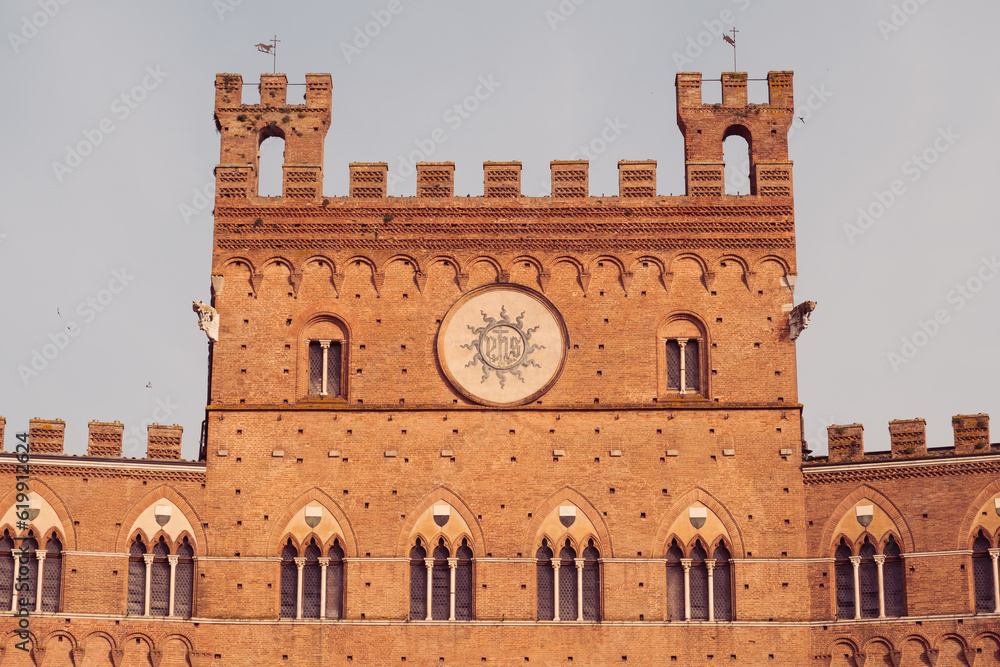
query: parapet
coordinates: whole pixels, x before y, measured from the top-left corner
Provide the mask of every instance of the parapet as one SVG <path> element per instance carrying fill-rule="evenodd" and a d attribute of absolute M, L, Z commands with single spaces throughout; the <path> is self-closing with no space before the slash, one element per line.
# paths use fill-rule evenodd
<path fill-rule="evenodd" d="M 828 455 L 825 463 L 869 462 L 917 458 L 970 455 L 1000 451 L 1000 445 L 991 445 L 989 441 L 989 415 L 980 413 L 972 415 L 957 415 L 952 418 L 954 441 L 951 447 L 928 448 L 926 438 L 926 421 L 920 418 L 890 421 L 888 425 L 891 443 L 891 452 L 876 452 L 865 454 L 863 440 L 863 424 L 832 425 L 828 427 Z"/>
<path fill-rule="evenodd" d="M 88 438 L 87 457 L 115 458 L 122 456 L 124 425 L 119 421 L 110 422 L 90 421 L 88 425 Z M 29 421 L 29 451 L 33 454 L 59 455 L 64 453 L 65 423 L 62 419 L 49 420 L 34 418 Z M 170 426 L 155 424 L 148 425 L 147 458 L 179 460 L 180 456 L 183 427 L 175 424 Z M 3 434 L 6 424 L 6 418 L 0 416 L 0 448 L 2 450 Z"/>

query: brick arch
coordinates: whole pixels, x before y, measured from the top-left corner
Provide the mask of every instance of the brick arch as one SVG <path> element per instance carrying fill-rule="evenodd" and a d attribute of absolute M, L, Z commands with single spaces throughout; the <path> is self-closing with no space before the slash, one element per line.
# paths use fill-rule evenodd
<path fill-rule="evenodd" d="M 132 505 L 123 517 L 114 542 L 114 551 L 119 554 L 128 552 L 130 533 L 133 525 L 138 519 L 141 513 L 158 500 L 166 499 L 172 502 L 183 512 L 195 533 L 194 538 L 196 555 L 206 555 L 210 553 L 208 540 L 198 513 L 186 498 L 167 484 L 163 484 L 152 489 Z M 153 543 L 146 541 L 149 546 Z"/>
<path fill-rule="evenodd" d="M 289 273 L 294 272 L 295 268 L 291 261 L 286 257 L 278 255 L 274 255 L 261 262 L 260 269 L 261 271 L 273 265 L 278 265 L 283 266 L 288 269 Z"/>
<path fill-rule="evenodd" d="M 230 256 L 214 269 L 213 273 L 217 271 L 221 272 L 233 265 L 242 263 L 245 264 L 248 271 L 248 277 L 257 271 L 256 265 L 248 257 L 242 256 Z"/>
<path fill-rule="evenodd" d="M 860 648 L 856 641 L 849 637 L 842 636 L 835 639 L 831 640 L 827 646 L 826 655 L 832 655 L 837 646 L 847 646 L 852 652 L 852 657 L 855 657 L 861 654 Z"/>
<path fill-rule="evenodd" d="M 739 255 L 731 253 L 727 253 L 722 255 L 715 260 L 720 266 L 722 262 L 733 262 L 739 265 L 743 272 L 742 279 L 748 290 L 752 290 L 755 274 L 751 269 L 749 263 L 746 259 Z"/>
<path fill-rule="evenodd" d="M 298 551 L 302 551 L 302 545 L 293 537 L 284 532 L 287 525 L 296 513 L 310 502 L 315 502 L 321 505 L 337 520 L 344 532 L 342 547 L 346 557 L 358 556 L 357 541 L 353 526 L 344 510 L 327 494 L 315 486 L 300 495 L 288 504 L 277 517 L 267 541 L 267 554 L 279 554 L 290 536 Z"/>
<path fill-rule="evenodd" d="M 35 492 L 46 501 L 56 514 L 62 525 L 60 533 L 63 537 L 63 551 L 76 551 L 77 543 L 76 533 L 73 522 L 66 506 L 57 492 L 44 481 L 37 478 L 31 478 L 30 491 Z M 5 508 L 11 507 L 16 504 L 17 490 L 13 489 L 0 498 L 0 507 Z M 16 534 L 13 527 L 10 528 L 12 536 Z M 0 534 L 2 534 L 2 527 L 0 527 Z"/>
<path fill-rule="evenodd" d="M 293 322 L 284 341 L 289 342 L 298 341 L 305 330 L 312 324 L 325 318 L 333 319 L 344 326 L 349 340 L 352 336 L 355 320 L 339 312 L 344 308 L 336 302 L 319 302 L 292 316 Z"/>
<path fill-rule="evenodd" d="M 754 271 L 759 270 L 765 263 L 772 262 L 777 264 L 783 269 L 785 276 L 792 274 L 792 269 L 786 259 L 776 255 L 766 255 L 757 259 L 753 266 Z"/>
<path fill-rule="evenodd" d="M 88 633 L 82 637 L 79 646 L 85 649 L 87 644 L 92 638 L 97 637 L 103 639 L 109 643 L 111 651 L 119 647 L 115 637 L 106 631 L 96 630 Z"/>
<path fill-rule="evenodd" d="M 71 632 L 60 628 L 61 629 L 56 629 L 48 633 L 41 642 L 41 646 L 43 649 L 48 647 L 48 643 L 54 639 L 60 636 L 68 638 L 70 645 L 70 649 L 78 648 L 80 646 L 79 642 Z"/>
<path fill-rule="evenodd" d="M 613 263 L 619 270 L 620 276 L 627 272 L 624 262 L 617 257 L 605 254 L 595 255 L 588 260 L 586 267 L 589 274 L 596 266 L 598 262 L 607 261 Z"/>
<path fill-rule="evenodd" d="M 178 633 L 172 633 L 161 638 L 159 646 L 165 646 L 170 641 L 176 640 L 184 644 L 189 654 L 193 649 L 193 642 L 186 635 Z"/>
<path fill-rule="evenodd" d="M 7 646 L 12 640 L 16 643 L 18 643 L 23 640 L 20 634 L 22 631 L 18 630 L 13 630 L 4 635 L 3 643 L 0 647 L 6 650 Z M 23 632 L 27 632 L 30 636 L 26 639 L 29 641 L 29 646 L 33 649 L 42 648 L 37 634 L 30 629 Z M 0 652 L 0 656 L 1 658 L 4 652 Z"/>
<path fill-rule="evenodd" d="M 959 643 L 963 651 L 969 649 L 969 644 L 963 636 L 957 633 L 946 632 L 937 636 L 933 642 L 934 650 L 936 651 L 940 651 L 943 644 L 949 640 L 953 640 Z"/>
<path fill-rule="evenodd" d="M 387 257 L 381 264 L 379 268 L 383 273 L 393 262 L 410 262 L 414 273 L 418 273 L 422 272 L 421 265 L 414 255 L 398 252 Z"/>
<path fill-rule="evenodd" d="M 522 553 L 534 554 L 540 544 L 539 533 L 541 525 L 551 512 L 564 502 L 571 502 L 585 513 L 588 519 L 598 533 L 595 537 L 596 545 L 604 558 L 614 558 L 613 543 L 607 526 L 603 519 L 600 511 L 583 495 L 571 487 L 565 486 L 553 494 L 537 507 L 529 524 L 522 540 Z M 554 557 L 558 557 L 558 551 L 553 549 Z M 554 547 L 558 545 L 549 537 Z"/>
<path fill-rule="evenodd" d="M 678 497 L 671 506 L 663 515 L 655 533 L 652 543 L 648 545 L 649 553 L 659 554 L 666 552 L 667 538 L 673 535 L 666 533 L 683 512 L 694 502 L 699 501 L 714 512 L 722 522 L 728 534 L 731 555 L 734 559 L 746 553 L 741 533 L 737 524 L 726 507 L 709 493 L 700 487 L 695 487 Z"/>
<path fill-rule="evenodd" d="M 862 647 L 862 652 L 867 653 L 870 647 L 877 644 L 884 645 L 890 654 L 896 649 L 895 648 L 891 640 L 884 636 L 880 635 L 876 635 L 865 640 Z"/>
<path fill-rule="evenodd" d="M 868 485 L 861 485 L 846 495 L 831 512 L 821 534 L 820 548 L 830 552 L 836 547 L 832 540 L 834 530 L 846 512 L 860 500 L 867 499 L 877 505 L 888 515 L 902 535 L 896 535 L 902 553 L 916 551 L 916 545 L 912 532 L 899 509 L 883 494 Z"/>
<path fill-rule="evenodd" d="M 699 254 L 692 252 L 681 252 L 672 256 L 667 263 L 668 272 L 673 274 L 673 268 L 676 263 L 683 260 L 692 260 L 701 268 L 703 280 L 711 273 L 708 262 Z"/>
<path fill-rule="evenodd" d="M 458 512 L 474 535 L 469 537 L 475 558 L 483 558 L 487 553 L 484 534 L 476 515 L 462 498 L 449 489 L 443 486 L 437 486 L 429 492 L 406 514 L 407 518 L 401 529 L 396 547 L 396 556 L 408 558 L 410 549 L 413 545 L 411 540 L 417 520 L 433 505 L 439 501 L 443 501 L 447 503 Z M 434 544 L 425 536 L 421 536 L 427 543 L 428 553 L 432 553 Z M 441 536 L 435 534 L 434 538 Z"/>
<path fill-rule="evenodd" d="M 965 514 L 959 524 L 959 529 L 956 538 L 956 548 L 961 550 L 968 549 L 973 527 L 979 515 L 979 511 L 986 502 L 995 495 L 1000 492 L 1000 479 L 997 479 L 984 486 L 967 507 Z"/>
<path fill-rule="evenodd" d="M 635 269 L 644 262 L 654 264 L 659 270 L 661 278 L 666 272 L 666 265 L 660 258 L 649 255 L 642 255 L 637 257 L 629 264 L 628 269 L 630 273 L 634 273 Z"/>

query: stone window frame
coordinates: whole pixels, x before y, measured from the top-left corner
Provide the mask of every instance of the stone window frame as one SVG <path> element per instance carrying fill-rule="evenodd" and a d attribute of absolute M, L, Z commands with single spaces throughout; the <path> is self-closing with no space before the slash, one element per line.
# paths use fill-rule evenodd
<path fill-rule="evenodd" d="M 175 539 L 171 539 L 164 531 L 159 531 L 150 538 L 140 530 L 135 530 L 126 543 L 129 547 L 129 566 L 127 570 L 125 607 L 127 615 L 136 615 L 146 618 L 190 618 L 195 616 L 196 597 L 195 584 L 198 559 L 194 536 L 184 529 Z M 168 595 L 168 603 L 167 614 L 154 614 L 151 610 L 152 565 L 164 562 L 169 565 L 169 576 L 167 585 Z M 177 577 L 177 568 L 178 564 L 191 564 L 190 596 L 191 608 L 188 615 L 183 616 L 176 613 L 176 601 L 179 588 L 183 583 Z M 128 589 L 132 586 L 134 568 L 130 565 L 142 562 L 144 569 L 142 605 L 143 609 L 142 614 L 134 614 L 129 611 Z M 164 556 L 154 554 L 154 549 L 162 539 L 168 553 Z M 145 553 L 140 555 L 132 554 L 132 547 L 136 542 L 139 537 Z M 186 543 L 191 552 L 191 557 L 181 556 L 178 550 Z"/>
<path fill-rule="evenodd" d="M 603 586 L 605 579 L 603 571 L 603 550 L 597 536 L 589 533 L 578 543 L 568 535 L 560 544 L 544 536 L 539 541 L 535 552 L 536 574 L 536 621 L 547 622 L 600 623 L 603 616 Z M 566 547 L 572 549 L 576 556 L 571 561 L 575 571 L 575 592 L 577 596 L 576 607 L 577 617 L 568 619 L 561 617 L 559 593 L 562 571 L 568 568 L 569 561 L 561 556 Z M 547 597 L 539 585 L 539 568 L 552 567 L 552 585 L 551 590 L 552 618 L 541 618 L 540 605 L 543 597 Z M 584 568 L 597 567 L 598 584 L 595 591 L 596 599 L 588 601 L 595 612 L 596 618 L 584 618 L 584 613 L 588 606 L 584 590 Z M 599 557 L 595 559 L 585 557 L 585 553 L 591 549 L 595 549 Z M 539 555 L 543 549 L 550 552 L 551 556 L 543 559 Z M 545 561 L 549 561 L 549 566 L 544 565 Z"/>
<path fill-rule="evenodd" d="M 729 623 L 735 619 L 733 586 L 735 581 L 734 573 L 733 544 L 724 536 L 718 536 L 709 541 L 697 534 L 686 544 L 682 543 L 677 537 L 672 535 L 667 539 L 664 554 L 667 571 L 665 575 L 665 591 L 668 615 L 673 603 L 683 600 L 684 616 L 676 621 L 693 622 Z M 730 554 L 723 567 L 729 568 L 728 598 L 729 605 L 728 618 L 719 618 L 715 605 L 717 596 L 714 573 L 715 568 L 720 566 L 719 561 L 713 556 L 721 546 Z M 706 618 L 693 618 L 691 599 L 691 581 L 693 576 L 704 576 L 706 588 Z M 671 589 L 670 568 L 683 568 L 683 590 L 674 593 Z M 699 546 L 706 554 L 704 559 L 696 561 L 692 558 L 692 552 Z M 680 552 L 680 559 L 670 559 L 668 554 L 675 546 Z M 675 594 L 680 596 L 674 599 Z"/>
<path fill-rule="evenodd" d="M 900 567 L 900 584 L 902 599 L 901 610 L 899 616 L 887 614 L 886 606 L 887 573 L 885 563 L 902 563 L 906 556 L 902 539 L 894 530 L 889 530 L 877 540 L 867 531 L 853 541 L 843 535 L 838 535 L 832 544 L 834 571 L 832 593 L 834 600 L 834 619 L 841 621 L 854 621 L 870 618 L 881 619 L 906 617 L 906 582 L 905 567 Z M 877 585 L 878 611 L 876 615 L 865 615 L 862 602 L 863 594 L 861 576 L 861 566 L 870 566 L 873 562 L 877 570 L 875 578 Z M 837 565 L 844 573 L 848 564 L 851 569 L 851 578 L 846 581 L 854 599 L 854 613 L 851 617 L 841 615 L 836 596 L 839 584 L 844 583 L 838 577 Z M 884 552 L 891 537 L 899 551 L 899 556 L 886 556 Z M 874 553 L 868 556 L 862 556 L 861 551 L 867 541 Z M 839 557 L 835 553 L 845 546 L 850 553 L 847 558 Z"/>
<path fill-rule="evenodd" d="M 408 616 L 410 621 L 430 621 L 467 622 L 475 620 L 475 599 L 476 561 L 472 537 L 464 532 L 451 543 L 448 538 L 440 534 L 429 540 L 419 535 L 415 535 L 407 550 L 410 566 L 410 577 L 416 568 L 424 567 L 425 588 L 417 591 L 411 582 L 408 586 L 409 594 L 409 609 Z M 448 571 L 448 618 L 434 618 L 434 571 L 446 567 Z M 457 573 L 459 565 L 470 568 L 470 579 L 468 589 L 468 598 L 460 602 L 468 610 L 469 619 L 457 619 L 457 611 L 460 605 L 457 588 Z M 435 557 L 435 552 L 442 548 L 448 553 L 445 559 Z M 414 608 L 421 608 L 424 612 L 424 618 L 414 617 Z M 417 550 L 423 550 L 424 556 L 418 560 L 414 555 Z M 458 553 L 467 550 L 468 558 L 459 558 Z"/>
<path fill-rule="evenodd" d="M 31 535 L 36 544 L 34 559 L 30 564 L 35 565 L 33 574 L 35 599 L 30 608 L 31 613 L 58 613 L 63 604 L 63 593 L 64 570 L 62 566 L 65 550 L 66 538 L 57 528 L 51 528 L 45 533 L 40 533 L 40 538 L 34 534 L 38 531 L 32 524 L 24 535 Z M 14 589 L 20 554 L 20 547 L 26 541 L 20 540 L 20 546 L 14 538 L 16 532 L 11 526 L 4 526 L 0 539 L 10 540 L 12 549 L 0 552 L 0 558 L 7 559 L 11 567 L 9 582 L 2 582 L 12 593 L 10 611 L 16 611 L 18 607 L 18 592 Z M 59 572 L 55 608 L 45 609 L 46 605 L 45 580 L 53 565 L 52 561 L 58 561 Z M 56 557 L 47 548 L 52 540 L 56 540 L 60 548 Z"/>
<path fill-rule="evenodd" d="M 698 400 L 711 401 L 710 360 L 711 339 L 708 328 L 701 318 L 690 312 L 674 312 L 665 316 L 656 330 L 657 360 L 657 399 L 661 401 L 666 400 Z M 695 391 L 685 387 L 669 388 L 669 366 L 667 346 L 670 341 L 683 341 L 685 345 L 690 340 L 697 341 L 699 348 L 697 357 L 699 364 L 699 389 Z M 689 333 L 685 335 L 678 335 L 677 329 L 684 326 L 675 324 L 679 322 L 688 324 Z M 680 357 L 682 365 L 686 358 L 682 350 Z M 680 373 L 681 383 L 685 382 L 685 373 Z M 689 331 L 692 326 L 697 333 Z"/>
<path fill-rule="evenodd" d="M 344 549 L 344 536 L 335 534 L 323 543 L 316 535 L 309 533 L 300 544 L 292 535 L 285 535 L 279 544 L 279 573 L 277 590 L 278 602 L 278 618 L 290 620 L 316 619 L 321 620 L 341 620 L 345 619 L 346 599 L 346 553 Z M 304 605 L 305 599 L 304 580 L 306 566 L 313 567 L 311 559 L 308 563 L 306 553 L 315 546 L 319 553 L 314 565 L 320 567 L 319 580 L 320 585 L 318 615 L 305 615 Z M 334 609 L 335 615 L 329 615 L 330 603 L 330 573 L 339 573 L 339 603 Z M 290 605 L 283 599 L 284 593 L 282 578 L 286 576 L 286 569 L 294 568 L 295 585 Z M 293 606 L 295 611 L 294 615 L 285 614 L 281 608 L 286 606 Z M 286 549 L 295 554 L 290 558 L 285 558 Z M 335 558 L 330 555 L 337 549 L 340 555 Z"/>
<path fill-rule="evenodd" d="M 1000 613 L 1000 549 L 997 545 L 1000 540 L 1000 530 L 997 535 L 990 535 L 987 529 L 980 527 L 978 531 L 972 535 L 969 541 L 971 575 L 970 579 L 971 587 L 972 609 L 974 614 L 995 614 Z M 990 560 L 989 565 L 983 568 L 986 572 L 990 579 L 986 584 L 993 592 L 993 610 L 980 609 L 980 598 L 976 595 L 978 580 L 976 575 L 978 570 L 977 565 L 986 559 Z M 980 539 L 986 540 L 987 550 L 977 550 L 976 546 Z"/>
<path fill-rule="evenodd" d="M 314 315 L 303 325 L 297 339 L 297 370 L 295 385 L 296 402 L 325 402 L 348 403 L 350 351 L 351 336 L 346 321 L 331 313 L 325 312 Z M 311 367 L 311 348 L 313 343 L 318 343 L 322 347 L 325 343 L 329 346 L 340 344 L 340 371 L 339 384 L 336 388 L 336 393 L 328 386 L 326 395 L 310 393 Z M 325 324 L 340 329 L 336 334 L 326 335 L 318 331 Z"/>

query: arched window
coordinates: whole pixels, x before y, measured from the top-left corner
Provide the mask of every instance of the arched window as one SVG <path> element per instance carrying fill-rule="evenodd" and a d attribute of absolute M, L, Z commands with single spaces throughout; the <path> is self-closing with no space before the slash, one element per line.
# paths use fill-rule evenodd
<path fill-rule="evenodd" d="M 46 544 L 46 552 L 43 566 L 42 583 L 42 603 L 41 612 L 58 612 L 60 600 L 62 567 L 61 553 L 62 545 L 54 531 Z"/>
<path fill-rule="evenodd" d="M 707 554 L 699 539 L 691 551 L 690 557 L 691 561 L 689 585 L 690 591 L 691 620 L 709 620 L 708 597 L 708 577 L 705 562 Z"/>
<path fill-rule="evenodd" d="M 859 566 L 859 579 L 862 618 L 879 618 L 879 587 L 878 570 L 875 560 L 876 548 L 866 536 L 864 542 L 859 550 L 859 556 L 861 560 Z"/>
<path fill-rule="evenodd" d="M 347 338 L 347 328 L 343 323 L 330 316 L 323 315 L 316 318 L 307 325 L 301 335 L 300 376 L 297 386 L 298 398 L 311 401 L 346 398 L 346 375 L 343 371 L 346 362 Z"/>
<path fill-rule="evenodd" d="M 473 581 L 472 550 L 469 546 L 467 539 L 463 538 L 461 545 L 456 553 L 457 559 L 455 577 L 455 620 L 461 621 L 473 619 L 472 593 L 473 589 Z"/>
<path fill-rule="evenodd" d="M 886 616 L 898 617 L 904 615 L 903 565 L 899 546 L 891 534 L 883 548 L 884 561 L 883 570 L 883 577 L 885 608 Z"/>
<path fill-rule="evenodd" d="M 853 553 L 843 537 L 835 552 L 835 580 L 837 611 L 836 618 L 841 619 L 853 619 L 855 615 L 855 591 L 853 566 L 850 559 Z"/>
<path fill-rule="evenodd" d="M 675 538 L 666 554 L 667 618 L 671 621 L 685 621 L 684 582 L 684 573 L 681 561 L 683 553 Z"/>
<path fill-rule="evenodd" d="M 169 548 L 162 535 L 152 549 L 153 561 L 149 568 L 150 578 L 150 596 L 149 615 L 156 616 L 167 616 L 169 612 L 170 582 L 170 565 L 168 560 Z"/>
<path fill-rule="evenodd" d="M 434 561 L 432 571 L 432 593 L 431 597 L 432 607 L 432 620 L 448 620 L 450 615 L 450 570 L 448 560 L 450 554 L 442 537 L 433 553 Z"/>
<path fill-rule="evenodd" d="M 0 591 L 13 591 L 14 577 L 15 571 L 14 542 L 10 534 L 10 531 L 5 529 L 2 538 L 0 538 Z M 14 608 L 13 595 L 10 596 L 11 600 L 5 602 L 0 594 L 0 610 L 5 604 L 9 608 Z"/>
<path fill-rule="evenodd" d="M 981 529 L 978 535 L 974 541 L 972 549 L 972 561 L 975 607 L 975 613 L 991 613 L 995 611 L 994 586 L 994 574 L 992 560 L 989 553 L 990 541 Z"/>
<path fill-rule="evenodd" d="M 560 567 L 556 574 L 558 582 L 558 598 L 559 620 L 569 621 L 578 620 L 578 579 L 575 560 L 577 555 L 576 551 L 568 538 L 559 553 L 560 561 Z"/>
<path fill-rule="evenodd" d="M 177 550 L 177 560 L 174 585 L 175 598 L 174 605 L 174 616 L 185 617 L 191 617 L 193 610 L 194 552 L 187 537 L 184 538 Z"/>
<path fill-rule="evenodd" d="M 284 618 L 297 618 L 297 597 L 298 577 L 295 559 L 298 554 L 290 538 L 281 552 L 280 577 L 280 604 L 279 617 Z"/>
<path fill-rule="evenodd" d="M 34 537 L 33 531 L 29 531 L 28 538 L 22 541 L 21 546 L 19 560 L 26 556 L 28 560 L 27 565 L 29 569 L 28 582 L 28 590 L 19 592 L 18 599 L 27 599 L 29 603 L 26 608 L 32 611 L 36 611 L 38 574 L 37 541 Z M 19 603 L 18 607 L 25 607 Z"/>
<path fill-rule="evenodd" d="M 426 551 L 421 544 L 421 539 L 417 538 L 415 546 L 410 550 L 410 620 L 428 620 L 427 597 L 427 588 L 428 584 L 427 573 L 427 568 L 425 563 Z"/>
<path fill-rule="evenodd" d="M 328 552 L 329 563 L 326 573 L 326 618 L 337 620 L 343 618 L 344 578 L 344 552 L 340 545 L 339 540 L 335 540 Z"/>
<path fill-rule="evenodd" d="M 715 562 L 713 573 L 713 601 L 714 621 L 731 621 L 733 617 L 732 602 L 730 553 L 721 539 L 713 553 Z"/>
<path fill-rule="evenodd" d="M 146 564 L 144 558 L 147 550 L 140 534 L 136 536 L 130 546 L 129 553 L 127 598 L 127 613 L 131 615 L 144 615 L 146 611 L 145 603 L 146 579 Z"/>
<path fill-rule="evenodd" d="M 724 179 L 725 183 L 725 194 L 730 195 L 740 194 L 745 195 L 750 194 L 751 187 L 750 176 L 750 133 L 744 128 L 740 126 L 735 126 L 728 129 L 724 135 L 723 148 L 723 155 L 725 163 Z"/>
<path fill-rule="evenodd" d="M 552 564 L 553 551 L 547 546 L 547 540 L 543 539 L 542 544 L 536 552 L 537 617 L 539 621 L 549 621 L 554 620 L 554 572 Z"/>
<path fill-rule="evenodd" d="M 664 399 L 675 399 L 681 397 L 708 398 L 706 383 L 707 353 L 706 337 L 702 326 L 691 317 L 678 315 L 668 320 L 658 331 L 661 347 L 659 358 L 659 387 L 658 396 Z"/>
<path fill-rule="evenodd" d="M 302 618 L 320 618 L 321 604 L 321 567 L 319 562 L 320 550 L 313 537 L 305 550 L 305 560 L 302 571 Z"/>
<path fill-rule="evenodd" d="M 582 587 L 583 593 L 582 597 L 583 603 L 582 618 L 586 621 L 600 621 L 600 567 L 599 562 L 600 554 L 594 543 L 593 539 L 589 539 L 587 547 L 583 551 Z"/>

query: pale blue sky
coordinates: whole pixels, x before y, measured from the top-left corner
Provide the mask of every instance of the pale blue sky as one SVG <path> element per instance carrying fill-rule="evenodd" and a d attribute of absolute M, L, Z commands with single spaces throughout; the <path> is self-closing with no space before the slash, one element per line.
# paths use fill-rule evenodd
<path fill-rule="evenodd" d="M 984 1 L 862 2 L 575 0 L 296 2 L 222 0 L 194 2 L 11 0 L 0 5 L 0 116 L 7 131 L 0 185 L 0 268 L 3 327 L 0 336 L 0 407 L 9 434 L 26 428 L 31 416 L 67 420 L 67 453 L 85 452 L 87 420 L 117 420 L 126 423 L 126 456 L 145 452 L 144 419 L 184 425 L 184 457 L 194 458 L 205 401 L 206 343 L 189 303 L 210 297 L 211 205 L 200 207 L 195 192 L 210 183 L 219 148 L 212 118 L 214 73 L 235 71 L 251 82 L 272 63 L 252 45 L 279 34 L 278 69 L 300 83 L 305 72 L 332 72 L 334 112 L 326 147 L 325 193 L 345 195 L 350 161 L 388 161 L 391 167 L 440 126 L 448 136 L 431 158 L 456 161 L 456 193 L 482 195 L 482 161 L 521 160 L 525 195 L 544 194 L 549 160 L 568 158 L 612 121 L 623 129 L 591 163 L 591 194 L 616 193 L 618 159 L 657 159 L 660 195 L 684 192 L 682 143 L 675 119 L 673 76 L 680 68 L 712 78 L 732 69 L 732 50 L 709 30 L 717 25 L 740 28 L 739 68 L 755 79 L 772 70 L 794 69 L 798 117 L 791 142 L 795 184 L 799 277 L 794 298 L 819 302 L 810 327 L 797 342 L 800 398 L 806 405 L 806 436 L 825 451 L 824 423 L 864 422 L 869 450 L 888 448 L 888 419 L 925 417 L 931 446 L 951 444 L 951 414 L 998 411 L 1000 268 L 982 260 L 1000 256 L 1000 227 L 992 205 L 998 181 L 996 120 L 1000 114 L 1000 81 L 993 30 L 1000 20 L 1000 4 Z M 17 369 L 75 322 L 76 333 L 38 375 L 23 381 Z M 498 84 L 477 110 L 459 123 L 446 111 L 474 91 L 481 76 Z M 374 13 L 387 23 L 365 47 L 345 55 L 345 48 Z M 70 171 L 52 167 L 81 141 L 96 144 Z M 854 230 L 861 208 L 877 212 L 895 180 L 897 193 L 882 214 Z M 894 368 L 889 353 L 916 352 Z M 413 194 L 412 175 L 395 192 Z M 926 170 L 910 160 L 927 151 Z M 758 85 L 750 101 L 764 101 L 765 89 Z M 198 210 L 185 221 L 181 204 Z M 904 350 L 903 337 L 921 346 Z"/>

